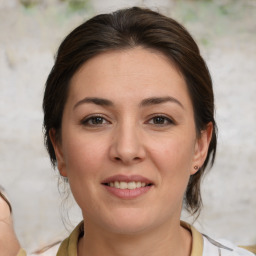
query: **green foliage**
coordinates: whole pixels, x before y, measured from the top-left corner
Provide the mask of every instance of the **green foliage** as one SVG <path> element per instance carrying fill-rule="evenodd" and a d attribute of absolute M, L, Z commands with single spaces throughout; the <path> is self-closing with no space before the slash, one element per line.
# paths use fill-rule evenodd
<path fill-rule="evenodd" d="M 19 0 L 19 3 L 28 10 L 33 9 L 35 8 L 33 7 L 48 6 L 58 6 L 58 2 L 61 3 L 63 3 L 66 7 L 68 12 L 76 12 L 83 11 L 86 9 L 90 9 L 90 0 L 58 0 L 52 1 L 52 4 L 50 1 L 38 0 Z"/>
<path fill-rule="evenodd" d="M 184 14 L 184 20 L 185 22 L 189 22 L 196 21 L 198 19 L 197 12 L 196 14 L 195 10 L 191 9 L 187 9 Z"/>
<path fill-rule="evenodd" d="M 203 44 L 201 45 L 208 46 L 210 44 L 209 39 L 208 39 L 204 37 L 200 39 L 200 42 Z"/>
<path fill-rule="evenodd" d="M 20 4 L 26 8 L 31 8 L 39 4 L 41 2 L 38 0 L 19 0 Z"/>
<path fill-rule="evenodd" d="M 220 5 L 218 9 L 219 9 L 220 14 L 224 15 L 228 15 L 229 14 L 228 7 L 229 6 L 221 5 Z"/>
<path fill-rule="evenodd" d="M 78 11 L 83 10 L 87 8 L 89 4 L 89 0 L 61 0 L 59 1 L 66 2 L 71 10 L 72 11 Z"/>

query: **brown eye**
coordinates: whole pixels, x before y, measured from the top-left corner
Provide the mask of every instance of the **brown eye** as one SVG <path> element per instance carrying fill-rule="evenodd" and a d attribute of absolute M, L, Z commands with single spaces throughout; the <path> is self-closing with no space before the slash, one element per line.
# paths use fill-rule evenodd
<path fill-rule="evenodd" d="M 83 126 L 84 125 L 91 126 L 98 126 L 110 123 L 106 120 L 106 119 L 100 116 L 93 116 L 89 117 L 82 121 Z"/>
<path fill-rule="evenodd" d="M 92 124 L 96 124 L 94 125 L 101 124 L 105 121 L 104 120 L 102 117 L 93 117 L 88 121 Z"/>
<path fill-rule="evenodd" d="M 162 117 L 157 117 L 153 118 L 154 125 L 155 124 L 164 124 L 166 122 L 166 118 Z"/>
<path fill-rule="evenodd" d="M 156 116 L 152 118 L 151 118 L 148 123 L 150 124 L 157 125 L 161 126 L 166 125 L 174 124 L 174 122 L 169 118 L 165 116 Z"/>

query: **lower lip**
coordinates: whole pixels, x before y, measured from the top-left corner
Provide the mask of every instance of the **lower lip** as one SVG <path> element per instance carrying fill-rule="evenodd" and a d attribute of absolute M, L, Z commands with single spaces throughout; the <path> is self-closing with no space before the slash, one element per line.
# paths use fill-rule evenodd
<path fill-rule="evenodd" d="M 117 197 L 123 199 L 133 199 L 138 197 L 148 192 L 152 187 L 153 186 L 147 186 L 139 188 L 133 189 L 119 189 L 114 187 L 106 186 L 105 184 L 105 188 L 111 193 Z"/>

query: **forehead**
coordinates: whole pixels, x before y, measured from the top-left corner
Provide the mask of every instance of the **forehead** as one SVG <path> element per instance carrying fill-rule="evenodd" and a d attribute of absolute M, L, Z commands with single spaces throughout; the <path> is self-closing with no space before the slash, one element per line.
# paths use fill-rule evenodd
<path fill-rule="evenodd" d="M 137 47 L 132 49 L 122 50 L 115 50 L 100 54 L 87 61 L 75 74 L 71 80 L 70 89 L 69 93 L 71 98 L 77 98 L 85 96 L 92 97 L 99 96 L 97 97 L 111 98 L 125 100 L 131 98 L 163 96 L 168 95 L 173 97 L 184 98 L 183 100 L 190 101 L 185 80 L 177 68 L 166 56 L 159 52 L 154 50 Z"/>

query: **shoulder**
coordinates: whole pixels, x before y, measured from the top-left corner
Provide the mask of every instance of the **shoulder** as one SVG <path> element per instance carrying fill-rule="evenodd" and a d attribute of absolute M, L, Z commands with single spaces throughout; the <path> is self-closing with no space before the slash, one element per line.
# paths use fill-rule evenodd
<path fill-rule="evenodd" d="M 221 256 L 255 256 L 255 254 L 247 250 L 237 246 L 230 242 L 226 240 L 215 240 L 211 238 L 206 235 L 203 235 L 204 248 L 203 251 L 203 256 L 212 256 L 216 255 Z"/>
<path fill-rule="evenodd" d="M 18 253 L 17 256 L 27 256 L 27 255 L 24 249 L 21 248 Z"/>
<path fill-rule="evenodd" d="M 203 234 L 196 229 L 196 228 L 189 224 L 183 221 L 181 221 L 181 226 L 182 226 L 190 231 L 192 235 L 192 251 L 191 256 L 256 256 L 256 246 L 249 246 L 242 248 L 226 240 L 222 240 L 218 239 L 218 240 L 210 238 L 209 236 Z"/>
<path fill-rule="evenodd" d="M 56 242 L 56 243 L 49 245 L 37 251 L 32 253 L 27 253 L 26 255 L 26 253 L 22 248 L 20 251 L 18 255 L 16 256 L 56 256 L 58 250 L 61 242 Z"/>
<path fill-rule="evenodd" d="M 26 253 L 22 248 L 20 251 L 17 256 L 57 256 L 61 256 L 76 255 L 77 249 L 77 244 L 79 239 L 83 233 L 83 222 L 80 222 L 70 235 L 69 237 L 62 241 L 59 241 L 55 243 L 45 247 L 33 253 L 30 253 L 26 254 Z"/>

